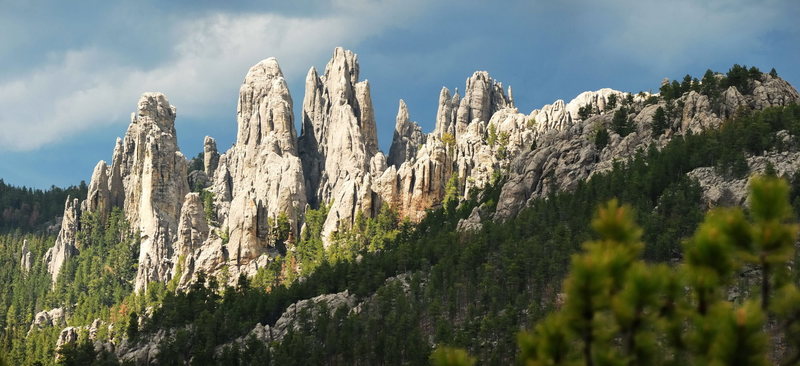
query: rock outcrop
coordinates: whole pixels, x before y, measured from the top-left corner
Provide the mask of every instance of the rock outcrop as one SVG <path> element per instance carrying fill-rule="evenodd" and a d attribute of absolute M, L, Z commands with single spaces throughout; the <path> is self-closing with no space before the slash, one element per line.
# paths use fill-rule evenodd
<path fill-rule="evenodd" d="M 204 171 L 206 175 L 209 179 L 213 179 L 214 174 L 218 166 L 219 162 L 219 154 L 217 149 L 216 140 L 209 136 L 204 137 L 204 156 Z"/>
<path fill-rule="evenodd" d="M 48 311 L 43 310 L 39 312 L 35 315 L 32 323 L 29 329 L 29 333 L 35 330 L 41 329 L 47 327 L 58 327 L 66 325 L 66 314 L 63 308 L 55 308 Z"/>
<path fill-rule="evenodd" d="M 29 248 L 27 239 L 24 239 L 21 249 L 20 260 L 20 270 L 24 273 L 28 273 L 31 269 L 33 265 L 33 257 L 32 253 Z"/>
<path fill-rule="evenodd" d="M 645 150 L 652 145 L 659 147 L 664 146 L 671 136 L 699 132 L 720 126 L 725 118 L 732 116 L 740 107 L 759 109 L 800 101 L 800 97 L 794 89 L 783 80 L 764 74 L 754 82 L 753 93 L 744 95 L 733 86 L 724 91 L 716 102 L 712 102 L 707 96 L 691 90 L 673 102 L 677 109 L 666 134 L 653 138 L 650 133 L 653 116 L 658 108 L 669 109 L 666 102 L 660 100 L 655 104 L 644 103 L 649 94 L 637 95 L 627 107 L 630 117 L 637 130 L 623 137 L 610 130 L 612 113 L 595 114 L 584 120 L 575 120 L 566 105 L 564 109 L 573 121 L 564 125 L 558 122 L 536 134 L 536 149 L 524 149 L 511 163 L 507 181 L 502 188 L 494 218 L 499 219 L 509 218 L 521 210 L 531 199 L 544 196 L 555 190 L 570 190 L 593 174 L 611 169 L 615 160 L 624 160 L 634 155 L 637 150 Z M 712 189 L 705 199 L 719 203 L 739 201 L 737 193 L 718 192 Z M 610 131 L 609 143 L 600 151 L 593 142 L 594 133 L 604 128 Z M 693 174 L 698 180 L 711 182 L 709 186 L 722 182 L 721 177 L 717 177 L 702 168 Z M 732 190 L 744 192 L 744 185 L 736 182 L 727 182 L 740 188 Z M 540 111 L 535 119 L 538 126 L 542 121 Z"/>
<path fill-rule="evenodd" d="M 99 217 L 102 223 L 105 221 L 112 208 L 110 179 L 109 168 L 105 161 L 100 160 L 96 165 L 92 175 L 88 189 L 87 197 L 82 206 L 82 211 L 90 211 L 96 213 Z"/>
<path fill-rule="evenodd" d="M 78 329 L 75 327 L 67 327 L 62 330 L 59 334 L 56 344 L 56 350 L 60 350 L 64 346 L 70 344 L 74 344 L 78 339 Z M 59 354 L 57 352 L 56 359 L 59 359 Z"/>
<path fill-rule="evenodd" d="M 119 169 L 124 189 L 124 213 L 132 227 L 138 229 L 141 234 L 141 241 L 135 287 L 137 291 L 146 288 L 148 281 L 168 281 L 171 268 L 172 244 L 177 237 L 178 219 L 183 198 L 189 190 L 187 176 L 187 161 L 183 154 L 179 151 L 174 123 L 176 115 L 176 110 L 162 93 L 145 93 L 140 98 L 119 151 L 119 160 L 115 155 L 114 164 L 120 163 Z M 117 170 L 117 166 L 112 166 L 112 173 Z"/>
<path fill-rule="evenodd" d="M 737 206 L 745 206 L 747 202 L 750 177 L 755 174 L 766 174 L 767 166 L 771 166 L 775 175 L 783 177 L 790 177 L 800 170 L 800 152 L 796 151 L 771 151 L 762 156 L 752 156 L 747 158 L 748 170 L 749 174 L 741 177 L 724 176 L 711 167 L 703 167 L 692 170 L 688 175 L 699 183 L 703 191 L 703 200 L 706 207 Z"/>
<path fill-rule="evenodd" d="M 207 137 L 204 146 L 206 168 L 214 179 L 209 191 L 214 194 L 213 207 L 204 207 L 197 194 L 186 197 L 175 255 L 186 257 L 183 284 L 187 282 L 195 271 L 213 272 L 227 265 L 233 281 L 241 274 L 253 275 L 257 269 L 285 248 L 277 247 L 278 239 L 275 234 L 278 221 L 284 217 L 290 223 L 291 237 L 297 237 L 306 205 L 306 193 L 301 162 L 298 156 L 297 137 L 294 127 L 292 99 L 277 60 L 269 57 L 250 68 L 241 87 L 237 111 L 238 132 L 235 145 L 219 157 L 214 168 L 215 141 Z M 207 222 L 204 212 L 208 212 L 213 222 Z"/>
<path fill-rule="evenodd" d="M 312 67 L 306 78 L 306 92 L 303 104 L 303 120 L 299 146 L 309 203 L 313 209 L 330 203 L 329 214 L 323 228 L 323 240 L 327 243 L 327 237 L 343 223 L 351 223 L 358 211 L 376 211 L 372 198 L 370 164 L 377 151 L 376 128 L 368 81 L 359 81 L 359 66 L 356 54 L 336 47 L 332 59 L 328 62 L 323 77 Z"/>
<path fill-rule="evenodd" d="M 203 245 L 204 241 L 208 239 L 209 232 L 209 228 L 203 204 L 198 193 L 189 193 L 185 197 L 182 207 L 181 214 L 178 223 L 178 236 L 176 241 L 173 246 L 173 262 L 172 276 L 178 276 L 179 271 L 184 278 L 180 281 L 184 283 L 190 279 L 195 267 L 195 263 L 194 252 Z"/>
<path fill-rule="evenodd" d="M 43 259 L 51 276 L 53 287 L 55 285 L 61 270 L 66 261 L 78 252 L 77 234 L 80 229 L 80 216 L 79 199 L 68 197 L 65 204 L 65 208 L 60 231 L 56 239 L 54 246 L 48 249 Z"/>
<path fill-rule="evenodd" d="M 410 121 L 407 107 L 404 101 L 400 100 L 394 133 L 387 164 L 392 166 L 399 167 L 402 163 L 415 158 L 420 147 L 425 143 L 426 137 L 422 132 L 421 127 L 415 122 Z"/>

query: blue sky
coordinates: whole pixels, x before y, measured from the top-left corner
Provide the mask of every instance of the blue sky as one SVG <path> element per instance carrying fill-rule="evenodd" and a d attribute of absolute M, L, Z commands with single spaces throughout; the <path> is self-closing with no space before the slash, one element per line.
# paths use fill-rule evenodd
<path fill-rule="evenodd" d="M 351 49 L 359 55 L 362 79 L 370 79 L 381 147 L 386 152 L 390 145 L 399 98 L 407 101 L 411 116 L 429 132 L 433 127 L 440 87 L 464 89 L 464 80 L 476 70 L 488 70 L 495 79 L 513 87 L 517 107 L 525 114 L 557 99 L 569 100 L 583 91 L 609 87 L 625 91 L 656 90 L 662 77 L 679 78 L 688 73 L 699 77 L 708 68 L 725 72 L 734 62 L 767 70 L 773 67 L 793 85 L 800 86 L 800 0 L 620 1 L 471 1 L 380 0 L 288 1 L 158 1 L 114 2 L 97 0 L 76 2 L 0 0 L 0 177 L 8 183 L 38 187 L 63 186 L 89 179 L 97 160 L 110 160 L 116 136 L 123 136 L 139 95 L 146 91 L 164 91 L 178 111 L 176 125 L 181 150 L 189 157 L 200 152 L 204 135 L 215 137 L 221 150 L 227 150 L 235 140 L 237 90 L 248 68 L 262 59 L 277 56 L 289 84 L 296 115 L 300 114 L 306 72 L 312 65 L 322 70 L 336 45 Z"/>

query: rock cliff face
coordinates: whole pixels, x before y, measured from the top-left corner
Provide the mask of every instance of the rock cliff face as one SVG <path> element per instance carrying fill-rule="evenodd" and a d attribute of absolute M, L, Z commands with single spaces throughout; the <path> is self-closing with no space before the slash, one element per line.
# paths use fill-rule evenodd
<path fill-rule="evenodd" d="M 336 47 L 332 59 L 328 62 L 323 77 L 312 67 L 306 79 L 306 92 L 303 104 L 302 134 L 299 141 L 300 156 L 302 160 L 308 201 L 313 209 L 323 205 L 330 205 L 329 215 L 323 227 L 323 238 L 327 243 L 327 237 L 343 223 L 348 224 L 354 219 L 358 211 L 376 211 L 372 197 L 370 164 L 377 151 L 376 128 L 368 81 L 359 81 L 359 65 L 355 53 Z"/>
<path fill-rule="evenodd" d="M 124 188 L 124 212 L 132 227 L 139 229 L 142 237 L 139 255 L 139 264 L 135 284 L 135 290 L 145 289 L 149 281 L 168 281 L 171 267 L 172 245 L 177 235 L 178 219 L 183 198 L 189 190 L 187 178 L 187 161 L 178 148 L 174 123 L 176 115 L 176 108 L 170 105 L 166 97 L 159 93 L 146 93 L 138 100 L 137 111 L 132 114 L 131 123 L 123 140 L 120 152 L 119 167 Z"/>
<path fill-rule="evenodd" d="M 56 281 L 61 270 L 66 261 L 78 252 L 77 233 L 80 229 L 80 216 L 79 199 L 68 197 L 65 204 L 65 208 L 60 231 L 53 247 L 48 249 L 43 259 L 47 266 L 48 271 L 51 275 L 53 286 L 55 286 Z"/>
<path fill-rule="evenodd" d="M 404 162 L 415 158 L 417 154 L 419 147 L 425 143 L 426 137 L 422 132 L 421 127 L 415 122 L 410 121 L 408 109 L 404 101 L 400 100 L 394 133 L 387 164 L 398 167 Z"/>
<path fill-rule="evenodd" d="M 181 213 L 178 223 L 178 236 L 176 241 L 173 246 L 173 264 L 172 275 L 177 276 L 180 271 L 183 278 L 181 282 L 187 282 L 194 271 L 195 265 L 194 252 L 203 245 L 204 241 L 208 239 L 210 229 L 206 218 L 203 204 L 198 193 L 189 193 L 186 196 L 182 206 Z"/>
<path fill-rule="evenodd" d="M 254 65 L 247 74 L 241 87 L 237 113 L 238 131 L 236 144 L 220 158 L 212 191 L 215 195 L 216 213 L 222 236 L 230 236 L 226 243 L 209 244 L 208 249 L 225 245 L 223 259 L 215 255 L 217 264 L 230 260 L 235 271 L 270 251 L 277 251 L 273 230 L 280 216 L 284 214 L 291 224 L 293 234 L 298 232 L 306 204 L 306 193 L 301 162 L 297 155 L 296 134 L 294 129 L 292 99 L 278 63 L 273 57 Z"/>

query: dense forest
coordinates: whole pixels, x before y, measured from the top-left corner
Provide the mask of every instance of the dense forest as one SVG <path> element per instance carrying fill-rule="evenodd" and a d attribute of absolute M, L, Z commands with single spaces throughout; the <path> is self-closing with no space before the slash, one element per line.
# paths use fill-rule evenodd
<path fill-rule="evenodd" d="M 800 139 L 800 106 L 793 105 L 754 112 L 743 110 L 718 129 L 673 138 L 663 149 L 647 149 L 580 184 L 573 190 L 534 200 L 530 206 L 506 222 L 485 222 L 479 231 L 459 232 L 456 224 L 480 205 L 491 211 L 497 203 L 504 177 L 500 174 L 491 185 L 464 202 L 449 201 L 416 224 L 401 220 L 396 212 L 386 208 L 375 218 L 358 217 L 353 227 L 336 235 L 326 250 L 320 238 L 326 207 L 308 212 L 305 233 L 294 243 L 288 242 L 285 254 L 250 278 L 239 278 L 237 286 L 225 286 L 225 279 L 201 277 L 187 289 L 178 290 L 176 282 L 151 284 L 145 294 L 132 293 L 139 240 L 118 210 L 105 223 L 90 215 L 81 216 L 80 254 L 68 263 L 54 286 L 40 259 L 28 271 L 20 267 L 21 248 L 25 240 L 34 258 L 41 258 L 54 241 L 51 236 L 21 230 L 0 234 L 0 281 L 8 285 L 0 289 L 0 348 L 9 364 L 120 364 L 112 352 L 94 345 L 92 339 L 129 346 L 158 340 L 157 360 L 162 364 L 298 365 L 317 364 L 344 365 L 455 363 L 510 364 L 523 359 L 534 365 L 562 364 L 581 360 L 587 364 L 653 364 L 653 359 L 668 364 L 703 364 L 726 359 L 739 345 L 757 361 L 768 358 L 759 334 L 763 320 L 792 316 L 798 295 L 787 284 L 786 264 L 795 257 L 787 249 L 787 237 L 781 237 L 779 255 L 759 261 L 768 247 L 739 242 L 734 234 L 752 238 L 774 220 L 775 230 L 795 235 L 789 221 L 791 211 L 800 211 L 800 173 L 785 177 L 786 185 L 767 179 L 761 192 L 763 211 L 725 211 L 707 216 L 699 184 L 685 174 L 698 167 L 713 167 L 724 176 L 743 177 L 748 173 L 746 157 L 791 148 L 777 133 L 785 130 L 795 143 Z M 324 302 L 301 310 L 280 342 L 264 343 L 246 335 L 258 324 L 273 325 L 296 301 L 346 291 L 361 303 L 356 309 L 328 307 Z M 58 307 L 67 307 L 71 315 L 59 326 L 33 326 L 35 313 Z M 757 266 L 768 282 L 755 284 L 774 289 L 765 296 L 756 296 L 751 284 L 733 280 L 738 273 Z M 79 327 L 79 341 L 55 352 L 56 338 L 65 325 Z M 663 297 L 685 287 L 691 289 L 691 296 L 676 303 L 672 313 L 663 313 Z M 738 286 L 744 294 L 731 306 L 722 295 L 722 285 Z M 742 325 L 742 344 L 727 342 L 720 331 Z M 728 221 L 735 220 L 735 232 L 718 241 L 711 232 Z M 705 356 L 696 351 L 716 337 L 728 347 Z M 695 320 L 693 333 L 672 335 L 670 325 Z M 652 343 L 671 341 L 669 350 L 679 350 L 666 357 L 652 350 Z M 738 67 L 719 83 L 740 83 Z M 796 339 L 796 324 L 785 332 L 788 343 Z M 716 282 L 703 282 L 697 273 L 712 273 Z M 778 291 L 785 301 L 766 302 Z M 598 256 L 613 263 L 591 265 Z M 717 257 L 725 259 L 724 268 L 715 267 Z M 102 324 L 88 337 L 96 318 Z M 700 88 L 690 77 L 686 88 Z M 667 86 L 685 92 L 680 82 Z M 278 230 L 276 235 L 282 243 L 287 234 Z M 56 206 L 62 209 L 66 193 Z"/>
<path fill-rule="evenodd" d="M 52 223 L 55 218 L 63 213 L 65 203 L 67 197 L 85 198 L 87 193 L 87 184 L 82 181 L 79 186 L 71 186 L 65 189 L 53 186 L 46 190 L 8 185 L 0 178 L 0 232 L 6 232 L 18 229 L 25 232 L 29 232 L 39 228 L 46 223 Z"/>

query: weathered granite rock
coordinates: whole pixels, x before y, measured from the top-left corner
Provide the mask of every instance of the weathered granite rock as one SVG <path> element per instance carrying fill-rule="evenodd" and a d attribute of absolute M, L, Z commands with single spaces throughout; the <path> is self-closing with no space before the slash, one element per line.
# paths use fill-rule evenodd
<path fill-rule="evenodd" d="M 27 273 L 31 270 L 33 263 L 33 256 L 28 246 L 28 240 L 24 239 L 21 249 L 20 260 L 20 268 L 23 273 Z"/>
<path fill-rule="evenodd" d="M 415 158 L 419 148 L 425 143 L 426 137 L 422 132 L 421 127 L 415 122 L 410 121 L 407 107 L 404 101 L 400 100 L 394 133 L 387 164 L 398 167 L 405 162 Z"/>
<path fill-rule="evenodd" d="M 457 92 L 452 97 L 449 90 L 444 86 L 440 92 L 436 118 L 436 124 L 434 132 L 435 135 L 441 138 L 444 134 L 448 134 L 451 137 L 455 137 L 455 123 L 457 116 L 457 111 L 460 104 L 460 97 Z"/>
<path fill-rule="evenodd" d="M 135 286 L 136 291 L 146 289 L 148 281 L 168 281 L 171 268 L 172 246 L 177 234 L 178 218 L 183 198 L 189 190 L 187 178 L 187 162 L 182 153 L 178 150 L 176 133 L 174 125 L 176 110 L 162 93 L 145 93 L 140 98 L 119 151 L 115 151 L 114 165 L 119 161 L 119 170 L 124 189 L 124 213 L 132 227 L 138 229 L 141 234 L 141 242 Z M 117 167 L 112 164 L 112 177 Z"/>
<path fill-rule="evenodd" d="M 317 318 L 319 309 L 317 305 L 325 304 L 331 315 L 341 308 L 352 309 L 357 303 L 357 297 L 346 290 L 345 291 L 333 294 L 325 294 L 314 297 L 310 299 L 301 300 L 289 306 L 273 326 L 268 329 L 270 341 L 275 341 L 280 342 L 289 330 L 299 328 L 298 321 L 306 311 L 311 319 Z"/>
<path fill-rule="evenodd" d="M 88 188 L 87 198 L 82 205 L 82 209 L 87 212 L 95 212 L 103 223 L 104 223 L 112 208 L 110 185 L 109 180 L 110 176 L 108 167 L 105 161 L 100 160 L 97 164 L 94 169 Z"/>
<path fill-rule="evenodd" d="M 696 133 L 720 126 L 724 117 L 729 116 L 742 106 L 759 109 L 768 106 L 782 105 L 800 100 L 795 90 L 784 81 L 762 74 L 761 81 L 755 81 L 754 93 L 744 96 L 735 88 L 730 88 L 723 93 L 717 106 L 723 118 L 715 112 L 712 103 L 707 96 L 691 91 L 674 101 L 677 117 L 671 120 L 672 130 L 654 140 L 650 132 L 652 118 L 657 107 L 668 109 L 664 101 L 654 105 L 643 103 L 645 95 L 635 97 L 630 114 L 637 130 L 623 138 L 610 130 L 611 113 L 594 115 L 585 120 L 573 121 L 568 125 L 555 124 L 556 128 L 547 128 L 536 136 L 536 149 L 524 151 L 512 161 L 509 177 L 502 189 L 494 219 L 503 219 L 513 216 L 533 198 L 544 196 L 553 191 L 574 189 L 578 183 L 596 173 L 611 169 L 615 160 L 624 160 L 634 155 L 637 150 L 645 150 L 653 144 L 658 147 L 664 146 L 672 136 L 691 132 Z M 703 168 L 694 173 L 700 181 L 708 181 L 707 186 L 734 185 L 739 188 L 728 191 L 707 190 L 707 200 L 716 204 L 727 202 L 739 202 L 738 193 L 745 186 L 734 182 L 725 183 Z M 591 140 L 599 128 L 607 128 L 610 133 L 610 142 L 602 151 L 598 151 Z M 542 124 L 538 114 L 536 124 Z"/>
<path fill-rule="evenodd" d="M 359 66 L 356 54 L 341 48 L 336 48 L 332 58 L 327 64 L 324 75 L 320 77 L 313 67 L 306 78 L 306 92 L 303 105 L 302 133 L 299 140 L 300 157 L 303 161 L 303 169 L 309 203 L 313 209 L 325 204 L 330 204 L 329 214 L 323 228 L 323 239 L 326 244 L 328 236 L 338 229 L 339 225 L 351 223 L 359 209 L 365 209 L 361 198 L 372 194 L 366 189 L 369 185 L 370 163 L 377 150 L 376 128 L 367 80 L 359 82 Z M 374 207 L 365 207 L 371 211 L 376 211 Z"/>
<path fill-rule="evenodd" d="M 762 156 L 751 156 L 747 158 L 748 172 L 741 177 L 734 177 L 722 175 L 712 167 L 703 167 L 692 170 L 687 175 L 697 181 L 703 190 L 703 201 L 707 207 L 732 206 L 744 206 L 747 202 L 750 177 L 765 173 L 768 165 L 771 165 L 776 175 L 790 177 L 800 169 L 800 151 L 771 151 Z"/>
<path fill-rule="evenodd" d="M 35 330 L 41 329 L 47 327 L 58 327 L 66 325 L 66 314 L 63 308 L 55 308 L 48 311 L 43 310 L 37 313 L 34 317 L 34 319 L 29 329 L 29 333 Z"/>
<path fill-rule="evenodd" d="M 65 204 L 65 208 L 60 231 L 52 248 L 48 249 L 43 259 L 51 276 L 53 287 L 55 285 L 62 267 L 66 262 L 70 258 L 78 253 L 77 233 L 80 229 L 80 216 L 79 199 L 68 197 Z"/>
<path fill-rule="evenodd" d="M 722 93 L 721 97 L 722 101 L 720 108 L 720 116 L 723 118 L 732 117 L 739 108 L 743 106 L 747 106 L 747 101 L 745 97 L 740 93 L 736 87 L 730 86 L 726 91 Z"/>
<path fill-rule="evenodd" d="M 489 218 L 489 214 L 490 214 L 485 206 L 481 205 L 474 208 L 468 218 L 460 220 L 457 225 L 457 231 L 462 232 L 479 231 L 483 226 L 483 221 Z"/>
<path fill-rule="evenodd" d="M 189 186 L 192 190 L 196 191 L 210 187 L 211 181 L 205 171 L 199 170 L 194 170 L 189 173 L 187 177 Z"/>
<path fill-rule="evenodd" d="M 70 344 L 74 344 L 78 339 L 78 329 L 75 327 L 67 327 L 62 330 L 59 335 L 56 344 L 56 350 L 60 349 L 64 346 Z M 58 360 L 58 355 L 56 357 Z"/>
<path fill-rule="evenodd" d="M 213 179 L 214 174 L 218 166 L 219 162 L 219 154 L 217 149 L 216 140 L 209 136 L 204 137 L 204 171 L 206 175 L 209 179 Z"/>
<path fill-rule="evenodd" d="M 796 89 L 786 81 L 781 78 L 772 76 L 768 74 L 762 74 L 760 80 L 755 81 L 750 106 L 756 109 L 761 109 L 773 106 L 781 106 L 800 101 L 800 95 Z"/>
<path fill-rule="evenodd" d="M 93 341 L 97 339 L 97 333 L 100 328 L 104 323 L 101 319 L 97 318 L 91 324 L 88 328 L 88 338 Z"/>
<path fill-rule="evenodd" d="M 159 346 L 162 341 L 171 334 L 162 329 L 158 331 L 147 339 L 141 342 L 133 343 L 126 339 L 122 341 L 115 350 L 116 355 L 121 362 L 137 365 L 158 365 Z"/>
<path fill-rule="evenodd" d="M 209 234 L 209 227 L 202 202 L 199 193 L 189 193 L 185 197 L 181 210 L 181 213 L 178 224 L 178 236 L 176 241 L 173 245 L 174 252 L 172 262 L 173 263 L 172 276 L 178 275 L 179 267 L 182 269 L 182 274 L 185 278 L 180 282 L 185 282 L 190 279 L 194 269 L 194 251 L 202 246 Z"/>
<path fill-rule="evenodd" d="M 211 274 L 226 266 L 233 281 L 241 274 L 252 275 L 273 256 L 283 249 L 277 247 L 276 226 L 279 218 L 285 216 L 291 227 L 290 237 L 296 237 L 303 219 L 306 202 L 306 193 L 301 162 L 298 156 L 293 118 L 292 99 L 278 62 L 273 57 L 262 61 L 250 68 L 241 86 L 237 114 L 238 131 L 236 144 L 219 158 L 213 174 L 213 182 L 209 190 L 214 195 L 213 206 L 207 208 L 214 221 L 205 223 L 204 208 L 198 197 L 187 197 L 187 204 L 192 203 L 180 220 L 186 223 L 180 231 L 175 255 L 185 257 L 185 271 L 181 283 L 186 284 L 191 278 L 191 274 L 199 270 Z M 211 145 L 207 137 L 206 148 Z"/>
<path fill-rule="evenodd" d="M 271 235 L 275 219 L 284 214 L 292 224 L 292 231 L 297 234 L 306 203 L 306 194 L 301 163 L 297 155 L 296 136 L 293 120 L 292 100 L 278 63 L 273 57 L 262 61 L 250 69 L 241 87 L 237 114 L 238 126 L 237 142 L 234 147 L 225 154 L 225 168 L 219 168 L 217 175 L 228 175 L 230 179 L 216 180 L 225 182 L 226 188 L 217 187 L 213 192 L 231 191 L 231 200 L 226 221 L 221 226 L 230 233 L 228 252 L 236 266 L 244 265 L 276 245 Z"/>

